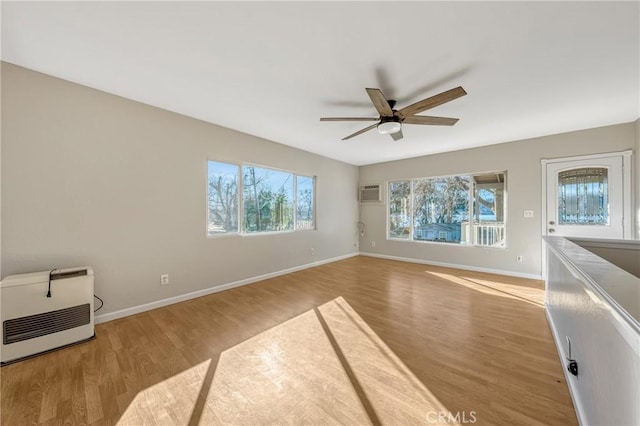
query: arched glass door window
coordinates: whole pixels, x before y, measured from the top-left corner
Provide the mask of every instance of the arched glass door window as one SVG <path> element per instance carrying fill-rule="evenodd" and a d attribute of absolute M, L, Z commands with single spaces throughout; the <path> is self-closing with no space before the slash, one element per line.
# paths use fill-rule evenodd
<path fill-rule="evenodd" d="M 558 172 L 558 216 L 559 224 L 582 225 L 609 225 L 608 174 L 608 169 L 601 167 L 587 167 Z"/>

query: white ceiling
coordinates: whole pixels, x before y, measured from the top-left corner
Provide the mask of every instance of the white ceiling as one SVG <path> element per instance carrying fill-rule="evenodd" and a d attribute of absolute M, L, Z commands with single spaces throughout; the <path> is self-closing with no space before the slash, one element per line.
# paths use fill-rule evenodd
<path fill-rule="evenodd" d="M 282 3 L 158 2 L 17 3 L 2 1 L 2 60 L 118 95 L 356 165 L 362 165 L 587 128 L 632 121 L 640 116 L 640 3 L 583 2 L 389 2 L 286 2 Z M 370 124 L 319 122 L 321 116 L 377 116 L 364 88 L 379 87 L 401 107 L 460 85 L 466 89 L 468 95 L 422 114 L 461 118 L 454 127 L 404 125 L 404 139 L 398 142 L 373 130 L 343 143 L 340 139 Z"/>

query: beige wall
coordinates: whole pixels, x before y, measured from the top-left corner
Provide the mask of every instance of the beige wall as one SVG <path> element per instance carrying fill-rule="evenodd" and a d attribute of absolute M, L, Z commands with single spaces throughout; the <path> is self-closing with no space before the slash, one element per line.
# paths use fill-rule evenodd
<path fill-rule="evenodd" d="M 361 210 L 361 220 L 365 223 L 366 235 L 360 239 L 361 251 L 380 255 L 401 257 L 426 261 L 470 266 L 476 268 L 484 268 L 526 275 L 541 275 L 541 159 L 619 151 L 634 148 L 636 123 L 618 125 L 483 147 L 360 167 L 360 184 L 408 178 L 507 170 L 507 240 L 505 249 L 468 247 L 435 243 L 394 241 L 386 239 L 386 207 L 382 205 L 366 205 Z M 534 219 L 523 218 L 523 210 L 534 210 Z M 517 255 L 523 255 L 523 263 L 516 263 Z"/>
<path fill-rule="evenodd" d="M 358 171 L 356 167 L 108 94 L 4 63 L 2 67 L 2 275 L 83 265 L 92 265 L 96 275 L 96 293 L 106 301 L 102 314 L 162 299 L 356 252 L 358 207 L 356 197 Z M 317 231 L 247 236 L 206 237 L 206 197 L 207 159 L 251 162 L 317 176 Z M 170 285 L 160 287 L 159 276 L 164 273 L 170 274 Z"/>
<path fill-rule="evenodd" d="M 635 246 L 629 245 L 627 248 L 621 245 L 614 247 L 607 246 L 603 244 L 599 245 L 598 244 L 592 245 L 588 243 L 583 243 L 574 240 L 577 244 L 591 252 L 631 274 L 639 278 L 640 278 L 640 245 L 636 244 Z"/>
<path fill-rule="evenodd" d="M 540 159 L 634 149 L 636 213 L 636 235 L 640 236 L 640 120 L 632 123 L 368 166 L 356 167 L 135 102 L 3 63 L 2 76 L 1 212 L 2 223 L 1 276 L 56 267 L 92 265 L 96 272 L 96 293 L 106 300 L 105 313 L 355 252 L 357 209 L 355 190 L 356 184 L 408 178 L 494 170 L 508 170 L 507 246 L 505 250 L 420 243 L 406 243 L 386 240 L 386 211 L 384 205 L 363 205 L 360 213 L 368 231 L 359 241 L 364 252 L 534 275 L 540 274 Z M 206 238 L 206 159 L 252 162 L 318 176 L 318 231 L 253 236 Z M 171 285 L 159 286 L 159 274 L 170 273 Z M 523 219 L 522 210 L 535 210 L 535 219 Z M 525 256 L 522 264 L 514 262 L 517 255 Z"/>

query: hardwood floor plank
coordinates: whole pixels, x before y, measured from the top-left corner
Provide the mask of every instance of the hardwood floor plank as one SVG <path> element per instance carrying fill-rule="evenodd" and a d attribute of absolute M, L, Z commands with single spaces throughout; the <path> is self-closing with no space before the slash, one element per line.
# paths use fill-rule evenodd
<path fill-rule="evenodd" d="M 2 399 L 1 424 L 209 425 L 400 424 L 438 424 L 437 415 L 474 416 L 477 425 L 576 425 L 577 421 L 543 307 L 544 289 L 539 281 L 364 257 L 355 257 L 97 325 L 95 340 L 3 367 L 0 371 Z"/>

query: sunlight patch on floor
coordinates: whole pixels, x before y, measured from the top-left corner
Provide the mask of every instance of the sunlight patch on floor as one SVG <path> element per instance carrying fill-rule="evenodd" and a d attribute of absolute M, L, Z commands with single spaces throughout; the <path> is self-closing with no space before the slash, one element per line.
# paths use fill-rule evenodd
<path fill-rule="evenodd" d="M 343 298 L 338 298 L 319 307 L 320 311 L 356 378 L 371 404 L 379 421 L 383 424 L 438 424 L 438 422 L 427 421 L 427 414 L 431 414 L 430 418 L 436 418 L 435 413 L 449 413 L 440 402 L 387 345 L 377 335 Z M 454 420 L 446 424 L 457 424 Z"/>
<path fill-rule="evenodd" d="M 199 424 L 308 424 L 313 423 L 370 424 L 367 414 L 334 352 L 314 311 L 309 311 L 262 333 L 222 353 L 219 361 Z"/>
<path fill-rule="evenodd" d="M 154 419 L 156 424 L 188 424 L 194 406 L 199 394 L 211 360 L 210 359 L 145 389 L 137 394 L 117 423 L 117 425 L 138 425 L 148 423 L 148 419 Z"/>
<path fill-rule="evenodd" d="M 426 271 L 427 273 L 446 280 L 466 287 L 473 290 L 490 295 L 508 298 L 523 301 L 540 307 L 544 307 L 544 289 L 528 285 L 509 284 L 497 281 L 466 277 L 438 272 Z"/>
<path fill-rule="evenodd" d="M 448 413 L 439 401 L 379 337 L 342 297 L 340 297 L 274 327 L 221 353 L 219 358 L 211 359 L 146 389 L 135 396 L 118 424 L 138 424 L 137 419 L 152 418 L 160 424 L 265 424 L 293 424 L 439 424 L 427 421 L 429 413 L 434 420 L 439 413 Z M 458 424 L 449 420 L 448 425 Z"/>

